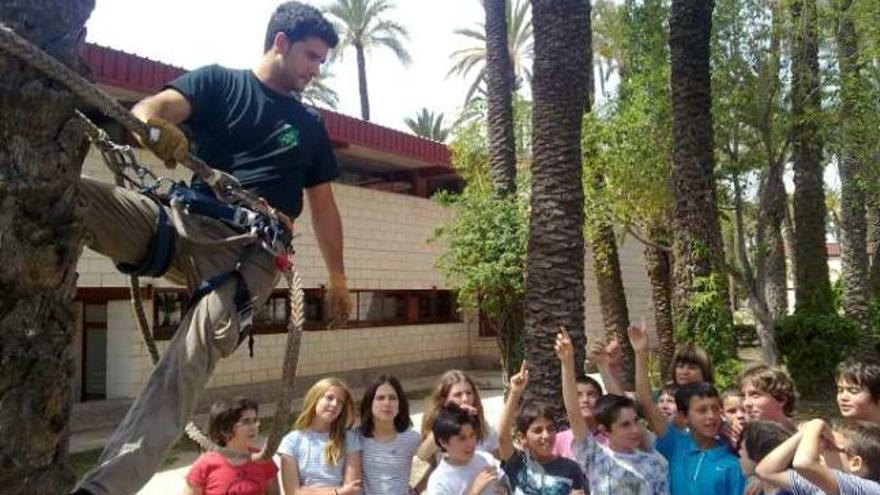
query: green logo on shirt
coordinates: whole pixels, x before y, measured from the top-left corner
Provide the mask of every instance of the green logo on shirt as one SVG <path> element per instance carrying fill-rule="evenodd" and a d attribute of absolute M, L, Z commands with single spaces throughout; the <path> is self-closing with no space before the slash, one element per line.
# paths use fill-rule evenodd
<path fill-rule="evenodd" d="M 298 145 L 299 141 L 299 133 L 297 129 L 289 124 L 285 124 L 280 133 L 278 137 L 278 141 L 280 145 L 287 147 L 294 147 Z"/>

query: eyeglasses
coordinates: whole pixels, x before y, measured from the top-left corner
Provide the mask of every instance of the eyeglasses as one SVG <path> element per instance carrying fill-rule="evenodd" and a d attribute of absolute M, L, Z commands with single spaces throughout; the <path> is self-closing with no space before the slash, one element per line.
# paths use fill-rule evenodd
<path fill-rule="evenodd" d="M 253 425 L 256 426 L 260 424 L 260 419 L 258 418 L 242 418 L 235 424 L 238 426 L 249 426 Z"/>

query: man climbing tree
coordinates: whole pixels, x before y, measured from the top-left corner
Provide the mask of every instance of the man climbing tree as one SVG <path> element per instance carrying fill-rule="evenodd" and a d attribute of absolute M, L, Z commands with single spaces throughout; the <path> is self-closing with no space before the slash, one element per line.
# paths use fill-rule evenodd
<path fill-rule="evenodd" d="M 175 124 L 186 122 L 192 131 L 195 153 L 239 184 L 248 192 L 265 199 L 271 208 L 268 214 L 229 205 L 213 194 L 227 190 L 194 177 L 191 188 L 175 186 L 161 199 L 84 178 L 74 188 L 79 194 L 83 211 L 84 241 L 89 247 L 112 258 L 122 271 L 138 275 L 163 276 L 188 286 L 192 292 L 188 310 L 153 375 L 106 446 L 97 468 L 85 476 L 75 493 L 118 494 L 135 493 L 160 466 L 166 450 L 179 438 L 218 359 L 232 353 L 242 342 L 249 339 L 253 309 L 261 306 L 274 288 L 285 258 L 277 253 L 277 237 L 290 238 L 289 225 L 285 233 L 269 220 L 298 217 L 302 209 L 304 189 L 309 200 L 315 234 L 330 274 L 329 308 L 337 325 L 346 319 L 350 305 L 342 254 L 342 225 L 330 184 L 339 172 L 323 122 L 295 98 L 318 73 L 330 48 L 339 43 L 334 29 L 315 8 L 289 1 L 276 9 L 267 28 L 263 55 L 253 70 L 231 70 L 216 66 L 201 68 L 170 83 L 165 90 L 138 103 L 132 112 L 149 127 L 149 137 L 142 142 L 169 166 L 188 160 L 189 141 Z M 62 416 L 56 428 L 64 428 L 67 418 Z M 79 249 L 74 244 L 71 265 Z M 70 179 L 75 185 L 78 167 Z"/>

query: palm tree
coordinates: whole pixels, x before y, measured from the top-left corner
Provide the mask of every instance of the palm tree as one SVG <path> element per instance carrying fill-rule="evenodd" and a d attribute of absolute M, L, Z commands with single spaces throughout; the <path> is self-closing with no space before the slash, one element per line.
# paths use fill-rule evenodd
<path fill-rule="evenodd" d="M 671 73 L 670 82 L 672 109 L 673 159 L 672 163 L 674 288 L 673 299 L 676 321 L 682 322 L 686 328 L 697 330 L 693 324 L 696 317 L 691 299 L 699 289 L 698 285 L 712 279 L 716 296 L 727 299 L 727 277 L 721 275 L 724 261 L 724 252 L 718 215 L 714 171 L 713 127 L 711 108 L 710 47 L 713 3 L 705 0 L 672 0 L 669 16 L 669 44 L 671 60 Z"/>
<path fill-rule="evenodd" d="M 535 49 L 533 93 L 533 150 L 525 302 L 526 358 L 530 364 L 530 386 L 527 393 L 530 397 L 556 406 L 559 417 L 565 416 L 559 406 L 560 383 L 559 370 L 553 351 L 554 337 L 561 325 L 569 329 L 578 351 L 578 363 L 583 363 L 584 325 L 584 194 L 582 178 L 581 125 L 584 112 L 588 107 L 590 17 L 588 0 L 532 0 Z"/>
<path fill-rule="evenodd" d="M 533 35 L 532 22 L 529 16 L 529 4 L 527 0 L 517 0 L 513 5 L 511 0 L 505 0 L 505 23 L 507 27 L 507 41 L 510 60 L 516 77 L 517 85 L 523 81 L 529 82 L 532 77 L 527 63 L 533 57 Z M 455 33 L 474 40 L 474 46 L 454 51 L 450 56 L 453 61 L 453 65 L 448 74 L 467 77 L 473 70 L 477 69 L 477 76 L 471 84 L 465 99 L 466 105 L 478 91 L 479 87 L 485 84 L 486 78 L 486 24 L 481 24 L 475 28 L 456 29 Z M 486 0 L 480 0 L 485 4 Z"/>
<path fill-rule="evenodd" d="M 67 462 L 67 439 L 70 414 L 70 384 L 73 368 L 71 341 L 74 330 L 72 299 L 76 288 L 76 264 L 82 247 L 76 203 L 76 187 L 86 149 L 83 134 L 71 119 L 77 100 L 56 83 L 0 50 L 3 82 L 0 86 L 0 149 L 13 152 L 0 153 L 0 200 L 4 206 L 0 221 L 0 259 L 0 315 L 0 430 L 4 435 L 0 447 L 1 482 L 4 494 L 68 493 L 76 479 Z M 51 0 L 44 2 L 5 0 L 0 1 L 0 20 L 44 49 L 51 46 L 54 55 L 73 68 L 85 68 L 77 55 L 78 42 L 84 38 L 84 24 L 95 3 L 90 1 Z"/>
<path fill-rule="evenodd" d="M 341 57 L 347 47 L 353 46 L 356 52 L 362 119 L 370 121 L 370 114 L 365 63 L 366 52 L 373 48 L 384 47 L 390 49 L 405 66 L 412 61 L 402 41 L 408 39 L 408 33 L 404 26 L 383 17 L 395 7 L 389 0 L 336 0 L 327 9 L 328 13 L 335 17 L 339 22 L 340 42 L 335 51 L 336 57 Z"/>
<path fill-rule="evenodd" d="M 819 89 L 819 72 L 816 0 L 794 0 L 791 5 L 793 33 L 792 48 L 792 79 L 791 102 L 792 122 L 791 135 L 795 190 L 794 195 L 795 281 L 796 311 L 833 312 L 833 307 L 827 260 L 825 219 L 827 214 L 824 191 L 821 136 L 817 117 L 821 112 L 821 95 Z"/>
<path fill-rule="evenodd" d="M 429 112 L 427 108 L 423 108 L 416 114 L 415 118 L 408 117 L 403 120 L 412 132 L 418 136 L 440 142 L 445 142 L 450 131 L 449 127 L 444 127 L 442 122 L 444 117 L 443 113 L 436 115 L 433 111 Z"/>
<path fill-rule="evenodd" d="M 338 93 L 328 85 L 328 79 L 334 77 L 332 73 L 322 71 L 318 76 L 314 78 L 301 94 L 301 97 L 304 102 L 313 106 L 323 106 L 335 110 L 338 106 L 339 100 Z"/>
<path fill-rule="evenodd" d="M 488 112 L 489 170 L 495 192 L 501 196 L 508 196 L 516 191 L 516 145 L 514 133 L 514 123 L 512 94 L 515 82 L 515 76 L 508 46 L 507 10 L 508 2 L 504 0 L 484 0 L 486 19 L 485 25 L 486 29 L 485 66 L 483 73 L 486 79 Z"/>

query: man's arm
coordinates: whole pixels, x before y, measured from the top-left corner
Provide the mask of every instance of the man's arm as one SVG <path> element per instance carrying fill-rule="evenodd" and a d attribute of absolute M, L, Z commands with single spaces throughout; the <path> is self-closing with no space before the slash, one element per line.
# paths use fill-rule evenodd
<path fill-rule="evenodd" d="M 758 463 L 755 469 L 756 476 L 762 480 L 768 482 L 777 487 L 783 489 L 791 489 L 788 473 L 788 470 L 797 448 L 801 440 L 802 436 L 802 432 L 797 432 L 775 448 Z"/>
<path fill-rule="evenodd" d="M 517 407 L 521 397 L 528 383 L 528 367 L 526 361 L 523 361 L 519 372 L 511 377 L 509 381 L 510 386 L 507 399 L 497 425 L 498 431 L 499 445 L 498 449 L 501 460 L 507 461 L 515 452 L 515 449 L 511 435 L 511 432 Z"/>
<path fill-rule="evenodd" d="M 178 124 L 188 119 L 191 114 L 192 108 L 188 100 L 179 92 L 173 89 L 166 89 L 156 94 L 148 97 L 140 101 L 133 107 L 131 111 L 136 117 L 144 122 L 148 122 L 152 118 L 160 118 L 165 120 L 174 124 Z"/>
<path fill-rule="evenodd" d="M 796 472 L 828 494 L 837 495 L 840 491 L 834 471 L 820 462 L 823 438 L 831 437 L 829 425 L 822 419 L 815 419 L 808 422 L 802 429 L 802 437 L 793 457 L 792 465 Z"/>
<path fill-rule="evenodd" d="M 345 271 L 343 259 L 343 232 L 341 218 L 334 197 L 330 183 L 323 183 L 306 190 L 311 212 L 312 225 L 324 260 L 332 281 L 334 277 L 341 277 L 344 281 Z"/>
<path fill-rule="evenodd" d="M 137 135 L 135 136 L 142 145 L 152 150 L 157 157 L 164 161 L 167 167 L 173 168 L 177 162 L 185 161 L 189 147 L 185 134 L 175 125 L 186 120 L 192 114 L 192 107 L 188 100 L 178 91 L 171 89 L 166 89 L 137 103 L 131 112 L 138 118 L 150 126 L 150 135 L 148 141 Z"/>
<path fill-rule="evenodd" d="M 648 368 L 648 339 L 646 330 L 632 325 L 628 330 L 628 335 L 635 354 L 635 365 L 636 396 L 650 427 L 658 437 L 663 437 L 669 426 L 667 418 L 661 412 L 652 399 Z"/>

